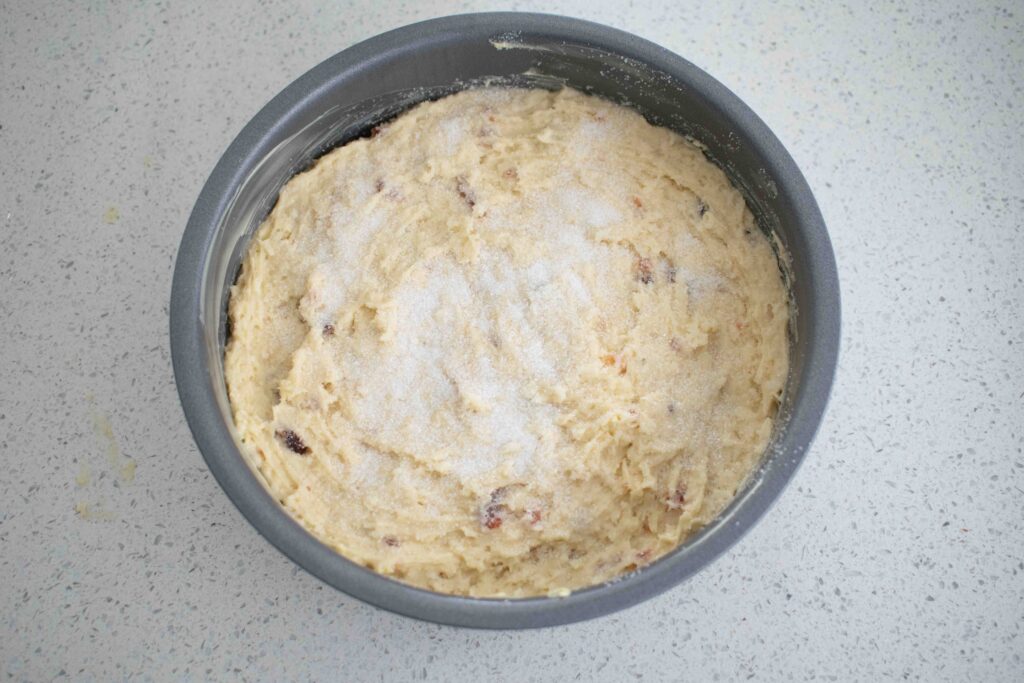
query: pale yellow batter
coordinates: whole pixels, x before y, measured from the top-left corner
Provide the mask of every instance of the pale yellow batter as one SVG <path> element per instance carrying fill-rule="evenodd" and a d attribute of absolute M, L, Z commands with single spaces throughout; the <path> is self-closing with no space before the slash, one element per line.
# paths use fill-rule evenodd
<path fill-rule="evenodd" d="M 612 578 L 658 559 L 722 510 L 758 461 L 769 438 L 787 370 L 787 301 L 776 258 L 739 193 L 697 148 L 669 130 L 651 126 L 635 111 L 574 91 L 479 89 L 418 106 L 367 138 L 348 143 L 290 181 L 249 249 L 229 306 L 234 331 L 226 352 L 226 374 L 235 421 L 250 461 L 288 511 L 320 539 L 357 563 L 416 586 L 442 592 L 482 596 L 559 594 Z"/>

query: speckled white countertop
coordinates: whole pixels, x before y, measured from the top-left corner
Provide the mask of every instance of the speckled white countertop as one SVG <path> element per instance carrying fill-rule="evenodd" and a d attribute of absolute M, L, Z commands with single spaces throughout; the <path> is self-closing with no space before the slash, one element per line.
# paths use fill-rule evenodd
<path fill-rule="evenodd" d="M 228 142 L 268 99 L 306 69 L 355 41 L 424 17 L 495 7 L 481 2 L 410 2 L 52 3 L 0 0 L 0 450 L 0 672 L 15 680 L 330 680 L 648 680 L 817 679 L 1020 680 L 1024 669 L 1024 170 L 1024 7 L 973 2 L 861 7 L 813 3 L 531 2 L 507 6 L 581 16 L 635 32 L 678 52 L 723 81 L 763 117 L 799 162 L 817 196 L 835 244 L 843 292 L 843 353 L 829 414 L 806 463 L 775 509 L 733 551 L 691 581 L 636 608 L 588 623 L 536 632 L 476 632 L 416 622 L 360 604 L 303 573 L 258 536 L 224 496 L 201 460 L 179 407 L 168 355 L 167 305 L 175 250 L 200 187 Z"/>

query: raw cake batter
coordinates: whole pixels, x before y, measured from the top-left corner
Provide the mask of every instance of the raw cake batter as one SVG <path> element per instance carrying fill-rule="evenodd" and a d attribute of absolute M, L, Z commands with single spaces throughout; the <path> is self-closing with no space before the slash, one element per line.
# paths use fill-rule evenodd
<path fill-rule="evenodd" d="M 476 89 L 423 105 L 325 156 L 288 183 L 249 248 L 229 306 L 234 331 L 226 350 L 226 375 L 237 428 L 252 464 L 289 512 L 322 541 L 358 563 L 402 581 L 439 592 L 481 596 L 556 595 L 615 577 L 658 559 L 722 510 L 758 461 L 768 441 L 787 372 L 787 300 L 775 256 L 738 191 L 697 148 L 667 129 L 654 127 L 630 109 L 568 89 L 560 91 Z"/>

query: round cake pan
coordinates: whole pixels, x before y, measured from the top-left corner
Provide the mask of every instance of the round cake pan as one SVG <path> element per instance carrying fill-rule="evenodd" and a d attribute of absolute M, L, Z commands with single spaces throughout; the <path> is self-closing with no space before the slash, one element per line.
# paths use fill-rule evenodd
<path fill-rule="evenodd" d="M 266 105 L 237 136 L 218 162 L 195 204 L 177 255 L 170 308 L 170 334 L 175 377 L 187 420 L 208 466 L 233 503 L 265 538 L 312 575 L 356 598 L 397 613 L 446 624 L 486 628 L 529 628 L 579 621 L 622 609 L 662 592 L 704 568 L 737 541 L 768 509 L 798 468 L 822 419 L 836 368 L 840 329 L 839 289 L 834 257 L 823 220 L 807 183 L 787 151 L 763 122 L 729 90 L 686 60 L 634 35 L 585 21 L 556 16 L 519 13 L 487 13 L 446 17 L 403 27 L 350 47 L 305 73 Z M 326 546 L 295 522 L 269 493 L 241 455 L 226 394 L 223 369 L 227 298 L 248 240 L 273 205 L 283 184 L 322 154 L 421 101 L 482 84 L 555 88 L 567 85 L 635 108 L 653 123 L 669 127 L 696 141 L 742 191 L 762 227 L 775 242 L 792 300 L 791 369 L 774 436 L 758 468 L 722 515 L 671 553 L 633 574 L 562 597 L 483 599 L 439 594 L 405 585 L 353 563 Z"/>

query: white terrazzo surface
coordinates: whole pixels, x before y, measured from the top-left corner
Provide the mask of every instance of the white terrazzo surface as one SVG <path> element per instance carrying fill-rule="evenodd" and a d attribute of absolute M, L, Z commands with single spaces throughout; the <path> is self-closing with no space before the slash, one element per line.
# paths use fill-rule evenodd
<path fill-rule="evenodd" d="M 168 356 L 167 306 L 175 250 L 197 192 L 228 142 L 267 100 L 303 71 L 357 40 L 429 16 L 496 7 L 485 3 L 310 2 L 46 3 L 0 0 L 0 497 L 0 673 L 12 680 L 457 680 L 856 680 L 877 679 L 1018 681 L 1024 674 L 1024 143 L 1024 8 L 1018 3 L 885 5 L 794 3 L 545 2 L 507 5 L 581 16 L 633 31 L 678 52 L 716 76 L 752 106 L 790 149 L 816 192 L 837 250 L 844 304 L 843 354 L 829 415 L 805 465 L 774 510 L 735 550 L 693 580 L 636 608 L 588 623 L 536 632 L 475 632 L 419 623 L 362 605 L 307 576 L 260 538 L 225 498 L 198 455 L 179 407 Z"/>

